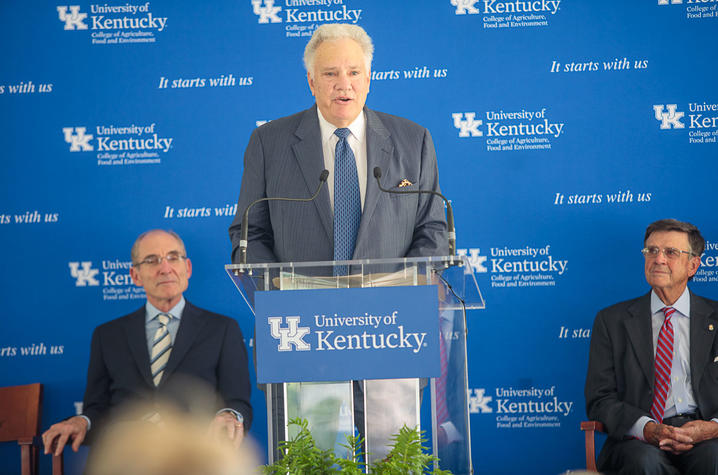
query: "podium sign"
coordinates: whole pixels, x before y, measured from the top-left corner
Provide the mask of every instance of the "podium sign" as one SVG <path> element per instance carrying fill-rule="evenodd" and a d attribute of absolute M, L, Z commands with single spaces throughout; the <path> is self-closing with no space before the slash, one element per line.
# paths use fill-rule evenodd
<path fill-rule="evenodd" d="M 268 456 L 270 463 L 283 455 L 282 443 L 295 435 L 287 422 L 298 417 L 306 419 L 319 448 L 345 457 L 346 449 L 337 445 L 356 430 L 363 438 L 362 450 L 368 464 L 386 457 L 392 437 L 404 426 L 419 427 L 431 437 L 433 453 L 441 459 L 439 467 L 460 475 L 472 474 L 466 355 L 466 310 L 486 307 L 467 256 L 434 256 L 342 261 L 266 263 L 227 265 L 226 270 L 255 316 L 257 381 L 263 383 L 267 404 Z M 439 345 L 441 338 L 444 342 L 444 364 L 442 368 Z M 420 378 L 430 377 L 429 385 L 424 387 Z"/>
<path fill-rule="evenodd" d="M 440 375 L 438 309 L 438 293 L 436 285 L 391 287 L 297 290 L 282 292 L 262 291 L 255 294 L 256 325 L 257 379 L 259 383 L 338 381 L 372 379 L 436 377 Z"/>

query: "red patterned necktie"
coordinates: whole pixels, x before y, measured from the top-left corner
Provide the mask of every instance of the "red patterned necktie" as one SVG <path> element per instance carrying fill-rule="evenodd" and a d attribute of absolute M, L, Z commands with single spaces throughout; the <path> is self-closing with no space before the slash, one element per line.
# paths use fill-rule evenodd
<path fill-rule="evenodd" d="M 673 355 L 674 339 L 674 334 L 671 316 L 676 310 L 671 307 L 663 307 L 665 318 L 658 337 L 655 360 L 654 400 L 650 411 L 652 416 L 658 423 L 662 423 L 667 398 L 670 386 L 670 381 Z"/>

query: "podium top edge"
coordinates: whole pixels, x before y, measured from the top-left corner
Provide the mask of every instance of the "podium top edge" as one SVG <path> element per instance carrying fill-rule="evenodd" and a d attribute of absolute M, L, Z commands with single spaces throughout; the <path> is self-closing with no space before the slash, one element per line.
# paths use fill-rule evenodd
<path fill-rule="evenodd" d="M 328 267 L 340 266 L 377 265 L 395 264 L 416 265 L 427 264 L 439 267 L 462 266 L 469 265 L 466 256 L 424 256 L 422 257 L 387 258 L 327 261 L 310 261 L 267 263 L 226 264 L 224 268 L 228 271 L 238 271 L 260 269 L 303 268 Z"/>

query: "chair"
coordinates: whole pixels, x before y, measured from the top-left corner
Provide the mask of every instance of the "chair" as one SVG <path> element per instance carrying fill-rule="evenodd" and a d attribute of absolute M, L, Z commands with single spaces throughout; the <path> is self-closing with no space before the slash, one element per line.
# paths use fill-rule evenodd
<path fill-rule="evenodd" d="M 17 441 L 21 448 L 21 475 L 34 475 L 38 473 L 38 447 L 37 438 L 40 427 L 40 417 L 42 398 L 42 383 L 36 383 L 27 385 L 0 388 L 0 442 Z"/>
<path fill-rule="evenodd" d="M 62 452 L 61 454 L 56 456 L 53 453 L 52 458 L 52 475 L 64 475 L 64 460 Z"/>
<path fill-rule="evenodd" d="M 588 471 L 597 471 L 596 463 L 595 442 L 595 431 L 606 433 L 602 423 L 597 421 L 582 421 L 580 425 L 581 430 L 584 431 L 585 439 L 585 445 L 586 467 Z"/>

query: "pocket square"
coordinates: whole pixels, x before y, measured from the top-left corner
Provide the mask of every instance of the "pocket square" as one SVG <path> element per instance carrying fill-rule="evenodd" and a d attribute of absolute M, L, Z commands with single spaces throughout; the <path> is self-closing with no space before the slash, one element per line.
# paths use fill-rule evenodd
<path fill-rule="evenodd" d="M 405 187 L 413 185 L 413 183 L 406 179 L 403 179 L 398 185 L 398 187 Z"/>
<path fill-rule="evenodd" d="M 713 362 L 714 360 L 714 363 L 718 362 L 718 356 L 715 356 Z"/>

